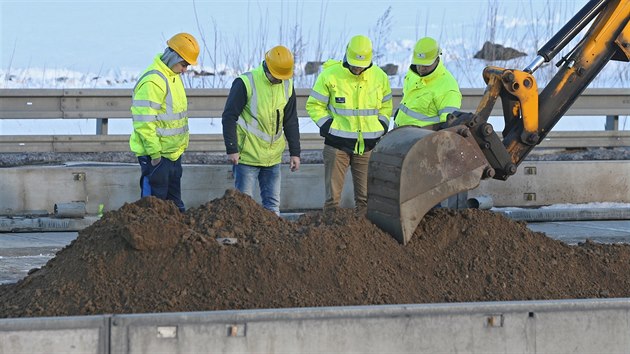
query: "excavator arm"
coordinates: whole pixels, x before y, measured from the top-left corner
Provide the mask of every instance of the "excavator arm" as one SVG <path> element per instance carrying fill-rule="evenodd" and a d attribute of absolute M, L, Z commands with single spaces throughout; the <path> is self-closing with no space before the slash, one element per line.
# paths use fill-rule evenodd
<path fill-rule="evenodd" d="M 385 135 L 372 153 L 368 169 L 368 207 L 367 216 L 372 222 L 404 244 L 410 240 L 419 222 L 432 207 L 448 197 L 477 187 L 482 179 L 491 178 L 505 180 L 516 173 L 518 166 L 534 147 L 540 143 L 609 60 L 630 61 L 630 0 L 591 0 L 551 39 L 539 51 L 534 61 L 524 71 L 487 66 L 482 74 L 487 86 L 475 113 L 455 112 L 439 131 L 435 132 L 411 126 L 397 128 Z M 533 73 L 543 64 L 550 61 L 590 24 L 584 36 L 558 63 L 559 70 L 540 93 Z M 502 104 L 505 126 L 500 138 L 488 122 L 491 111 L 500 97 Z"/>

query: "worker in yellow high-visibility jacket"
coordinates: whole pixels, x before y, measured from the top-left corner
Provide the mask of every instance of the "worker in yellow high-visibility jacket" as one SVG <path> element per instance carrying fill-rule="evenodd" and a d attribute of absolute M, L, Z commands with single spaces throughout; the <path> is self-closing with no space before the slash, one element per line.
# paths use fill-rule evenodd
<path fill-rule="evenodd" d="M 166 200 L 172 200 L 182 212 L 186 209 L 181 198 L 181 184 L 182 170 L 181 157 L 189 142 L 189 132 L 186 94 L 180 75 L 186 72 L 189 65 L 196 65 L 199 52 L 199 47 L 195 38 L 187 33 L 178 33 L 167 41 L 167 47 L 162 54 L 156 55 L 153 62 L 140 77 L 134 88 L 131 110 L 134 130 L 130 138 L 130 148 L 137 156 L 141 169 L 141 177 L 140 181 L 141 197 L 153 196 Z"/>
<path fill-rule="evenodd" d="M 252 197 L 257 182 L 263 207 L 279 215 L 280 211 L 281 183 L 281 165 L 283 153 L 287 144 L 289 148 L 289 162 L 290 172 L 298 171 L 300 166 L 300 138 L 295 89 L 293 83 L 294 59 L 292 52 L 286 46 L 278 45 L 267 51 L 264 59 L 258 67 L 239 76 L 233 81 L 222 116 L 223 133 L 228 160 L 232 163 L 236 189 Z"/>
<path fill-rule="evenodd" d="M 461 108 L 462 97 L 457 81 L 444 65 L 440 58 L 441 50 L 436 40 L 429 37 L 423 37 L 416 43 L 410 67 L 404 79 L 403 92 L 403 97 L 395 115 L 395 126 L 415 125 L 425 129 L 438 130 L 447 119 L 449 114 Z"/>
<path fill-rule="evenodd" d="M 384 71 L 372 62 L 372 42 L 367 36 L 357 35 L 350 40 L 346 48 L 345 58 L 341 61 L 331 60 L 326 62 L 313 87 L 306 104 L 307 113 L 320 129 L 320 135 L 325 138 L 323 154 L 325 170 L 325 200 L 324 209 L 338 207 L 347 170 L 350 166 L 353 179 L 355 207 L 358 212 L 363 213 L 367 210 L 367 181 L 368 163 L 371 151 L 380 139 L 388 130 L 393 105 L 390 84 L 387 76 Z"/>
<path fill-rule="evenodd" d="M 394 126 L 399 127 L 409 125 L 436 131 L 442 128 L 449 115 L 461 108 L 462 96 L 457 82 L 453 75 L 449 72 L 440 58 L 441 50 L 437 41 L 430 37 L 424 37 L 417 41 L 409 69 L 404 79 L 403 92 L 403 97 L 395 115 Z M 467 200 L 467 192 L 462 192 L 448 199 L 447 205 L 454 207 Z M 441 203 L 435 206 L 440 207 Z"/>

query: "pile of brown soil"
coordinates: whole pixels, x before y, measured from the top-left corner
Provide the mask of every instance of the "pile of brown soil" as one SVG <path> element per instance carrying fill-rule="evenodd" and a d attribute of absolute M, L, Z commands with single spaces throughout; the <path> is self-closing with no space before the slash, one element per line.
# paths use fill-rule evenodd
<path fill-rule="evenodd" d="M 529 230 L 523 222 L 516 222 L 496 213 L 471 209 L 459 211 L 443 209 L 425 215 L 408 246 L 401 245 L 366 219 L 347 209 L 307 213 L 295 222 L 285 220 L 262 208 L 252 199 L 231 189 L 223 197 L 181 214 L 172 203 L 149 197 L 107 213 L 96 223 L 80 232 L 78 238 L 62 250 L 42 268 L 32 272 L 19 283 L 0 286 L 0 317 L 50 316 L 119 313 L 173 312 L 236 309 L 513 300 L 614 297 L 630 297 L 630 245 L 603 245 L 590 242 L 570 246 Z"/>

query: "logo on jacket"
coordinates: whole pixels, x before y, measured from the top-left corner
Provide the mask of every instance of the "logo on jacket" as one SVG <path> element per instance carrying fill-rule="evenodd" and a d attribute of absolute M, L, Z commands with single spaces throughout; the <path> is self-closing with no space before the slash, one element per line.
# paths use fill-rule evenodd
<path fill-rule="evenodd" d="M 335 103 L 345 103 L 345 97 L 335 97 Z"/>

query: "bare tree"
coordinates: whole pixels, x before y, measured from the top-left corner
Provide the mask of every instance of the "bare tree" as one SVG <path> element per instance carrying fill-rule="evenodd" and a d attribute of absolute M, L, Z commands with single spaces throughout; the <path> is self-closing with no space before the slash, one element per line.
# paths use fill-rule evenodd
<path fill-rule="evenodd" d="M 391 33 L 392 16 L 391 12 L 392 8 L 390 5 L 381 16 L 377 20 L 376 25 L 372 29 L 368 31 L 369 35 L 372 39 L 373 43 L 373 60 L 378 61 L 384 57 L 387 51 L 386 46 L 389 40 L 389 37 Z"/>
<path fill-rule="evenodd" d="M 325 41 L 324 34 L 324 28 L 326 27 L 325 23 L 327 10 L 328 1 L 321 0 L 320 4 L 319 23 L 317 37 L 317 43 L 315 55 L 316 60 L 322 60 L 323 55 L 323 51 L 322 47 L 323 47 Z"/>

